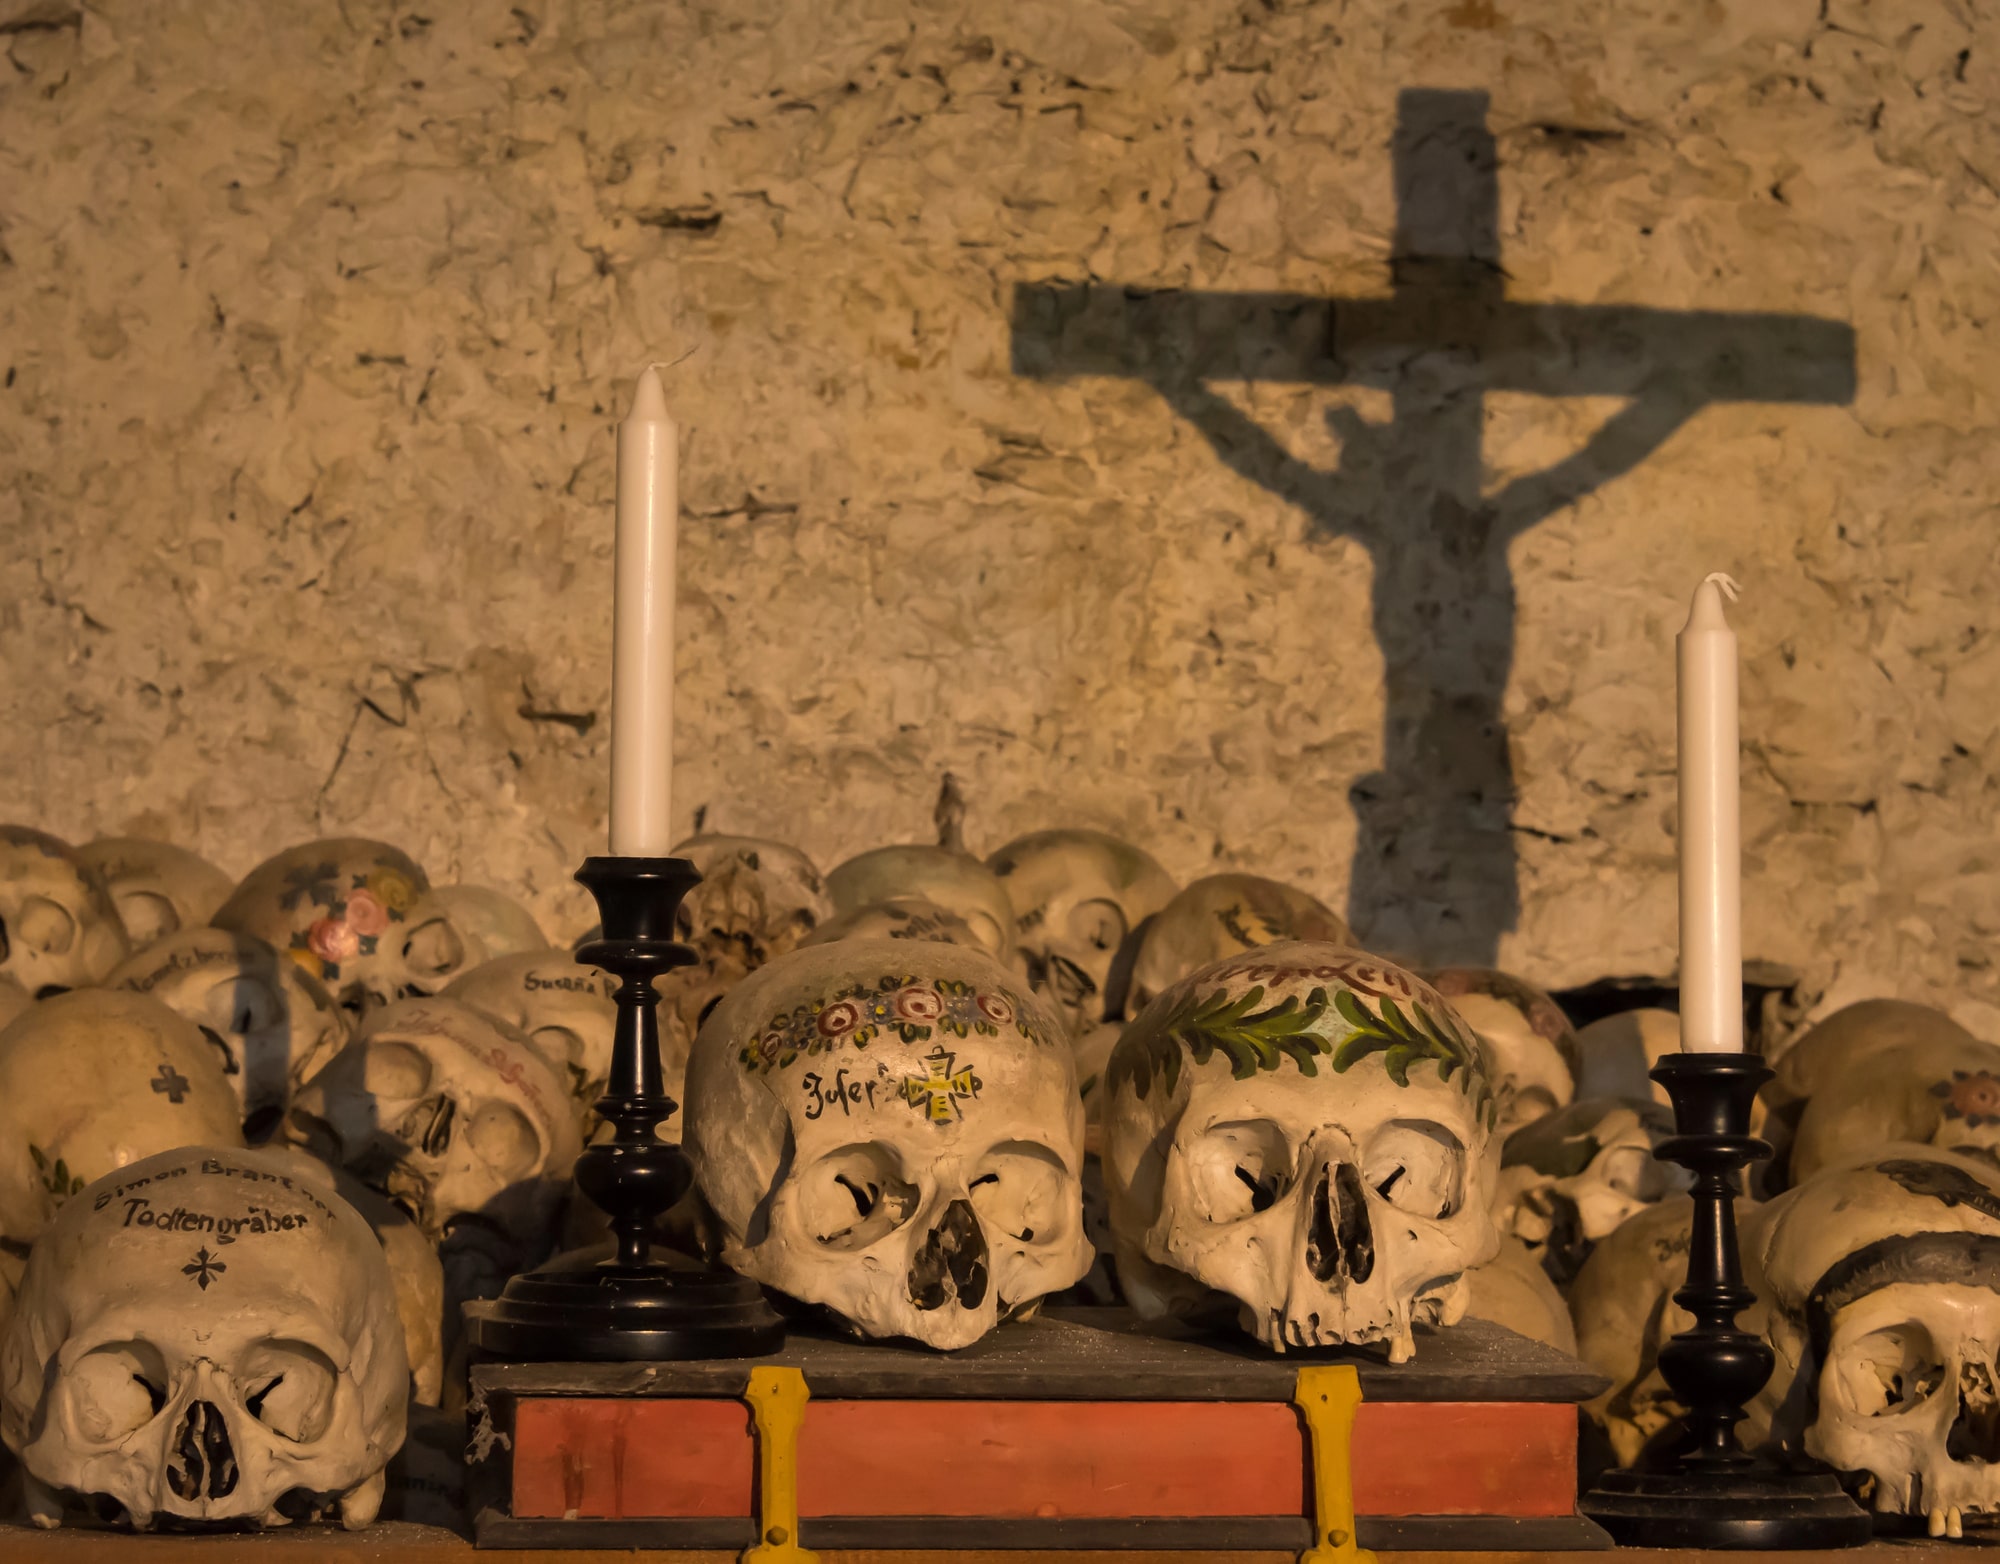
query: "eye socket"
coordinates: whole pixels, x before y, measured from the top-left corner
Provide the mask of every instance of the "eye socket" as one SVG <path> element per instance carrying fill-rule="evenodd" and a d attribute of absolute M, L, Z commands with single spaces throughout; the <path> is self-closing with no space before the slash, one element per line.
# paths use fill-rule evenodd
<path fill-rule="evenodd" d="M 900 1161 L 893 1149 L 877 1141 L 841 1147 L 814 1162 L 797 1180 L 796 1210 L 803 1229 L 821 1246 L 837 1252 L 850 1252 L 871 1246 L 906 1223 L 919 1206 L 919 1190 L 900 1176 Z"/>
<path fill-rule="evenodd" d="M 1127 927 L 1123 910 L 1114 902 L 1103 898 L 1080 903 L 1070 911 L 1067 921 L 1067 931 L 1071 942 L 1090 945 L 1101 951 L 1114 951 L 1124 939 Z"/>
<path fill-rule="evenodd" d="M 66 954 L 75 943 L 79 927 L 72 914 L 56 902 L 38 895 L 24 897 L 13 924 L 13 937 L 30 949 L 47 955 Z"/>
<path fill-rule="evenodd" d="M 581 1070 L 587 1066 L 584 1040 L 572 1029 L 558 1025 L 546 1025 L 535 1029 L 530 1033 L 529 1040 L 551 1064 L 558 1066 L 572 1065 Z"/>
<path fill-rule="evenodd" d="M 1210 1127 L 1186 1151 L 1195 1208 L 1209 1221 L 1219 1223 L 1237 1222 L 1268 1209 L 1291 1188 L 1297 1173 L 1291 1143 L 1282 1127 L 1268 1119 L 1222 1122 Z"/>
<path fill-rule="evenodd" d="M 1362 1166 L 1364 1185 L 1394 1208 L 1425 1219 L 1443 1220 L 1463 1208 L 1465 1149 L 1457 1136 L 1443 1126 L 1427 1121 L 1392 1121 L 1382 1126 L 1371 1139 Z"/>
<path fill-rule="evenodd" d="M 114 899 L 119 916 L 135 950 L 166 936 L 179 932 L 180 918 L 172 902 L 166 897 L 156 892 L 144 890 L 130 890 L 116 893 Z"/>
<path fill-rule="evenodd" d="M 324 1434 L 332 1418 L 338 1372 L 324 1353 L 307 1343 L 273 1338 L 253 1346 L 237 1365 L 237 1382 L 246 1388 L 245 1405 L 252 1415 L 280 1436 L 294 1443 L 311 1442 Z"/>
<path fill-rule="evenodd" d="M 1912 1411 L 1939 1390 L 1945 1378 L 1940 1355 L 1928 1331 L 1919 1323 L 1911 1321 L 1879 1329 L 1836 1349 L 1828 1371 L 1840 1397 L 1863 1416 L 1890 1416 Z"/>
<path fill-rule="evenodd" d="M 403 1100 L 421 1097 L 428 1089 L 432 1074 L 430 1060 L 422 1051 L 408 1044 L 379 1039 L 363 1045 L 363 1086 L 368 1093 L 382 1099 Z"/>
<path fill-rule="evenodd" d="M 120 1441 L 152 1421 L 165 1404 L 169 1375 L 158 1349 L 145 1342 L 120 1342 L 101 1345 L 79 1359 L 64 1378 L 63 1390 L 79 1433 L 89 1441 L 106 1444 Z"/>
<path fill-rule="evenodd" d="M 531 1122 L 518 1110 L 505 1102 L 486 1102 L 473 1114 L 464 1131 L 477 1156 L 498 1174 L 507 1178 L 524 1178 L 533 1173 L 541 1155 L 540 1141 Z"/>
<path fill-rule="evenodd" d="M 983 1158 L 969 1188 L 972 1205 L 988 1232 L 1004 1233 L 1023 1243 L 1047 1242 L 1069 1230 L 1070 1180 L 1059 1158 L 1046 1147 L 1031 1142 L 1013 1141 L 998 1144 Z"/>
<path fill-rule="evenodd" d="M 439 981 L 456 972 L 465 962 L 465 944 L 458 931 L 445 918 L 433 918 L 417 926 L 404 942 L 405 967 L 412 977 L 421 981 Z"/>

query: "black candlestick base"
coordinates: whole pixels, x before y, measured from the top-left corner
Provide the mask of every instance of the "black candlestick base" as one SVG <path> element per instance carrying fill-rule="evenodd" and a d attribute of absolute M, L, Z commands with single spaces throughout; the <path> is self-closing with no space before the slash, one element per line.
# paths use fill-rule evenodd
<path fill-rule="evenodd" d="M 1687 1168 L 1695 1175 L 1687 1282 L 1673 1298 L 1697 1323 L 1661 1347 L 1660 1372 L 1687 1413 L 1652 1442 L 1632 1469 L 1607 1472 L 1578 1507 L 1624 1546 L 1736 1549 L 1829 1548 L 1868 1541 L 1872 1523 L 1823 1464 L 1744 1451 L 1735 1432 L 1746 1405 L 1765 1385 L 1775 1361 L 1767 1344 L 1735 1324 L 1736 1315 L 1756 1301 L 1742 1274 L 1734 1217 L 1738 1172 L 1772 1148 L 1748 1134 L 1750 1104 L 1771 1071 L 1755 1056 L 1743 1053 L 1686 1053 L 1667 1057 L 1651 1073 L 1674 1102 L 1677 1134 L 1657 1147 L 1656 1156 Z"/>
<path fill-rule="evenodd" d="M 471 1344 L 487 1357 L 524 1361 L 614 1361 L 749 1356 L 773 1352 L 783 1343 L 784 1327 L 753 1282 L 669 1252 L 653 1253 L 652 1224 L 687 1191 L 692 1176 L 680 1147 L 659 1140 L 655 1127 L 678 1107 L 664 1091 L 659 1060 L 656 975 L 696 958 L 674 938 L 678 903 L 700 879 L 691 862 L 670 858 L 592 857 L 575 874 L 599 902 L 603 937 L 577 951 L 577 959 L 621 977 L 611 1073 L 595 1111 L 616 1130 L 612 1140 L 587 1147 L 575 1163 L 576 1185 L 612 1220 L 613 1244 L 562 1255 L 542 1270 L 511 1278 L 498 1299 L 466 1307 Z"/>

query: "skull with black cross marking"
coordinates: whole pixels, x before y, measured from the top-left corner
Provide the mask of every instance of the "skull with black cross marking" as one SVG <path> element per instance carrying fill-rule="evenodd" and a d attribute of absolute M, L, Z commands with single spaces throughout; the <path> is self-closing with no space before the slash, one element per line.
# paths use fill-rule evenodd
<path fill-rule="evenodd" d="M 1081 1213 L 1083 1118 L 1070 1052 L 1058 1022 L 1015 976 L 978 951 L 944 943 L 855 940 L 791 951 L 730 991 L 702 1028 L 688 1063 L 685 1140 L 699 1190 L 722 1225 L 724 1259 L 741 1273 L 836 1315 L 867 1336 L 911 1338 L 937 1348 L 961 1348 L 1083 1276 L 1092 1261 Z"/>
<path fill-rule="evenodd" d="M 1849 1163 L 1826 1169 L 1761 1209 L 1744 1230 L 1746 1260 L 1763 1273 L 1769 1338 L 1778 1362 L 1770 1389 L 1773 1437 L 1783 1448 L 1799 1449 L 1844 1471 L 1864 1473 L 1874 1509 L 1924 1520 L 1932 1535 L 1960 1536 L 1967 1522 L 2000 1520 L 2000 1182 L 1990 1166 L 1928 1146 L 1908 1144 L 1879 1147 Z"/>
<path fill-rule="evenodd" d="M 271 1524 L 335 1514 L 350 1528 L 372 1522 L 382 1498 L 385 1466 L 403 1439 L 410 1373 L 387 1262 L 367 1223 L 330 1188 L 303 1178 L 281 1158 L 237 1149 L 193 1147 L 167 1151 L 111 1173 L 72 1198 L 30 1256 L 0 1356 L 0 1434 L 23 1464 L 30 1515 L 41 1526 L 58 1526 L 71 1508 L 120 1516 L 134 1526 Z"/>
<path fill-rule="evenodd" d="M 1492 1098 L 1478 1044 L 1437 992 L 1406 971 L 1360 951 L 1337 945 L 1280 942 L 1214 963 L 1164 990 L 1126 1029 L 1111 1057 L 1103 1108 L 1104 1164 L 1120 1280 L 1141 1316 L 1230 1320 L 1271 1349 L 1385 1342 L 1394 1362 L 1412 1356 L 1414 1325 L 1453 1323 L 1466 1308 L 1467 1273 L 1497 1252 L 1498 1235 L 1490 1210 L 1497 1157 Z"/>

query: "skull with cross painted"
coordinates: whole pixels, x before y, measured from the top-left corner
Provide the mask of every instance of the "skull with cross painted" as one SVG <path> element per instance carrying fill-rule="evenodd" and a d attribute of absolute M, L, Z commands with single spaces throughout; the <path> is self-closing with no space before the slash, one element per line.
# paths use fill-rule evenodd
<path fill-rule="evenodd" d="M 351 1041 L 296 1093 L 289 1121 L 292 1140 L 330 1164 L 344 1167 L 403 1207 L 440 1249 L 450 1299 L 488 1296 L 508 1276 L 546 1255 L 581 1140 L 566 1083 L 555 1067 L 516 1029 L 453 999 L 419 997 L 372 1012 Z"/>
<path fill-rule="evenodd" d="M 67 1199 L 86 1182 L 159 1151 L 182 1145 L 242 1146 L 241 1105 L 224 1072 L 224 1053 L 195 1025 L 147 994 L 86 988 L 35 1003 L 0 1032 L 0 1235 L 17 1242 L 32 1242 Z"/>
<path fill-rule="evenodd" d="M 69 845 L 52 836 L 24 826 L 0 825 L 0 973 L 11 977 L 32 996 L 79 987 L 98 981 L 129 952 L 129 941 L 104 881 Z"/>
<path fill-rule="evenodd" d="M 683 899 L 677 913 L 677 931 L 716 969 L 744 973 L 791 949 L 830 915 L 831 907 L 821 875 L 808 857 L 795 847 L 767 839 L 703 833 L 674 846 L 672 855 L 690 860 L 703 878 Z"/>
<path fill-rule="evenodd" d="M 215 926 L 261 937 L 320 981 L 349 1010 L 360 1011 L 407 996 L 434 993 L 466 966 L 466 944 L 441 908 L 418 909 L 430 886 L 423 871 L 410 857 L 388 844 L 357 838 L 337 838 L 308 843 L 285 850 L 251 870 L 213 919 Z"/>
<path fill-rule="evenodd" d="M 1230 873 L 1203 877 L 1184 888 L 1149 922 L 1138 946 L 1126 1008 L 1127 1015 L 1135 1015 L 1160 991 L 1200 968 L 1236 953 L 1283 940 L 1345 945 L 1352 942 L 1346 922 L 1312 896 L 1289 885 L 1254 875 Z"/>
<path fill-rule="evenodd" d="M 806 1303 L 823 1306 L 868 1337 L 908 1337 L 937 1348 L 961 1348 L 1083 1276 L 1092 1259 L 1081 1216 L 1083 1113 L 1061 1026 L 1018 979 L 980 952 L 942 943 L 855 940 L 795 951 L 761 969 L 727 995 L 701 1029 L 688 1064 L 685 1141 L 699 1189 L 722 1226 L 724 1258 L 738 1271 Z"/>
<path fill-rule="evenodd" d="M 151 995 L 200 1028 L 219 1050 L 229 1081 L 241 1100 L 245 1138 L 256 1145 L 278 1130 L 293 1090 L 345 1043 L 349 1018 L 320 983 L 257 937 L 210 927 L 192 927 L 162 938 L 129 958 L 109 975 L 106 986 Z"/>
<path fill-rule="evenodd" d="M 1967 1522 L 2000 1520 L 2000 1177 L 1986 1164 L 1919 1144 L 1877 1146 L 1850 1162 L 1825 1169 L 1759 1210 L 1743 1230 L 1746 1268 L 1762 1274 L 1767 1336 L 1778 1361 L 1766 1398 L 1777 1403 L 1770 1430 L 1780 1448 L 1802 1451 L 1843 1471 L 1865 1473 L 1864 1493 L 1878 1512 L 1924 1519 L 1932 1535 L 1960 1536 Z"/>
<path fill-rule="evenodd" d="M 70 1508 L 120 1516 L 135 1527 L 271 1524 L 335 1514 L 350 1528 L 373 1521 L 382 1497 L 384 1468 L 403 1438 L 410 1371 L 385 1256 L 365 1221 L 330 1188 L 303 1180 L 281 1159 L 239 1149 L 194 1147 L 167 1151 L 107 1175 L 72 1198 L 32 1252 L 0 1357 L 0 1433 L 22 1461 L 30 1515 L 41 1526 L 59 1525 Z"/>
<path fill-rule="evenodd" d="M 1124 975 L 1120 962 L 1132 959 L 1140 926 L 1169 903 L 1177 887 L 1151 855 L 1106 833 L 1084 829 L 1059 829 L 1030 833 L 997 849 L 986 862 L 1006 887 L 1015 918 L 1016 954 L 1035 988 L 1046 994 L 1074 1033 L 1122 1015 Z"/>
<path fill-rule="evenodd" d="M 1412 1356 L 1415 1325 L 1455 1323 L 1467 1304 L 1466 1274 L 1498 1251 L 1498 1234 L 1490 1212 L 1497 1157 L 1491 1093 L 1477 1041 L 1433 988 L 1390 963 L 1344 946 L 1280 942 L 1215 963 L 1163 991 L 1126 1029 L 1111 1057 L 1103 1114 L 1104 1162 L 1120 1279 L 1141 1316 L 1234 1322 L 1271 1349 L 1385 1342 L 1394 1362 Z"/>
<path fill-rule="evenodd" d="M 114 837 L 98 839 L 77 850 L 79 859 L 102 877 L 135 951 L 163 937 L 207 924 L 230 894 L 234 884 L 228 874 L 189 849 L 147 839 Z"/>

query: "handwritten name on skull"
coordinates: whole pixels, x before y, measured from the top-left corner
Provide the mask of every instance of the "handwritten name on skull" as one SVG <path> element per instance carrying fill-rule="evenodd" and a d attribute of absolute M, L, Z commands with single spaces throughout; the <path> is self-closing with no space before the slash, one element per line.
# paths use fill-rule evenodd
<path fill-rule="evenodd" d="M 213 1234 L 218 1245 L 230 1245 L 243 1235 L 297 1230 L 311 1225 L 310 1217 L 297 1213 L 278 1213 L 253 1203 L 242 1216 L 221 1215 L 177 1205 L 170 1210 L 156 1211 L 147 1197 L 137 1196 L 126 1200 L 126 1212 L 122 1227 L 151 1227 L 163 1232 Z"/>
<path fill-rule="evenodd" d="M 198 1171 L 205 1176 L 241 1179 L 247 1183 L 269 1183 L 277 1185 L 315 1206 L 327 1217 L 333 1217 L 333 1211 L 309 1186 L 286 1175 L 275 1174 L 227 1162 L 217 1158 L 205 1158 L 199 1164 L 189 1163 L 161 1170 L 156 1173 L 124 1182 L 98 1194 L 93 1201 L 93 1211 L 102 1211 L 115 1200 L 127 1197 L 134 1191 Z"/>
<path fill-rule="evenodd" d="M 618 985 L 615 979 L 605 976 L 583 976 L 563 975 L 552 977 L 545 977 L 531 971 L 524 974 L 522 987 L 529 992 L 552 990 L 601 995 L 606 998 L 614 997 Z"/>

